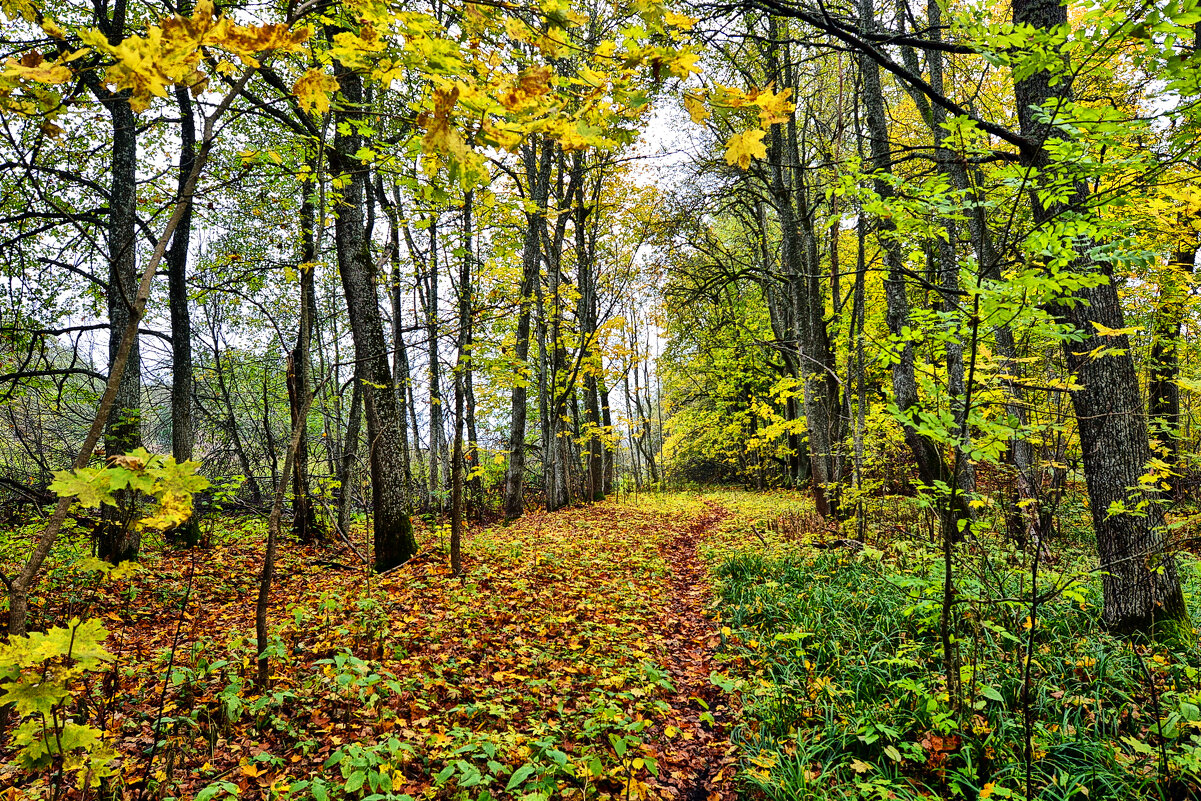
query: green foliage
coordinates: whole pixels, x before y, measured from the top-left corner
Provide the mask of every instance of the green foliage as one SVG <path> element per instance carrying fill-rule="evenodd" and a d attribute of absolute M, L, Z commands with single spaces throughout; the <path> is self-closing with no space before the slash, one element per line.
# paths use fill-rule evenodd
<path fill-rule="evenodd" d="M 1023 571 L 1008 566 L 1003 545 L 989 544 L 998 556 L 986 581 L 961 574 L 956 644 L 959 697 L 951 697 L 939 638 L 942 580 L 937 554 L 920 545 L 900 542 L 888 558 L 870 547 L 857 554 L 797 554 L 773 558 L 743 553 L 719 567 L 722 618 L 731 627 L 730 654 L 748 666 L 746 677 L 729 688 L 741 693 L 747 720 L 733 738 L 741 744 L 745 781 L 772 799 L 966 797 L 1025 798 L 1021 661 L 1030 632 L 1027 605 L 1018 599 Z M 1173 782 L 1196 784 L 1201 733 L 1197 654 L 1191 650 L 1135 648 L 1100 631 L 1093 610 L 1100 602 L 1099 580 L 1081 582 L 1077 564 L 1047 570 L 1046 585 L 1059 589 L 1039 610 L 1031 701 L 1036 797 L 1048 799 L 1171 797 Z"/>
<path fill-rule="evenodd" d="M 178 463 L 173 457 L 147 453 L 145 449 L 139 448 L 127 454 L 113 457 L 103 466 L 57 471 L 49 488 L 61 497 L 73 497 L 78 505 L 88 508 L 95 508 L 105 505 L 131 512 L 137 498 L 130 499 L 131 492 L 153 499 L 156 504 L 135 523 L 139 528 L 163 530 L 181 525 L 191 516 L 193 509 L 193 494 L 208 487 L 208 480 L 197 474 L 200 464 L 193 461 Z"/>
<path fill-rule="evenodd" d="M 105 668 L 114 658 L 102 645 L 107 633 L 100 621 L 72 619 L 67 625 L 24 637 L 16 637 L 0 647 L 0 708 L 9 704 L 19 718 L 9 743 L 15 754 L 15 762 L 25 770 L 73 773 L 80 788 L 96 787 L 103 778 L 113 774 L 116 753 L 103 739 L 103 731 L 76 719 L 72 712 L 74 696 L 82 679 Z"/>

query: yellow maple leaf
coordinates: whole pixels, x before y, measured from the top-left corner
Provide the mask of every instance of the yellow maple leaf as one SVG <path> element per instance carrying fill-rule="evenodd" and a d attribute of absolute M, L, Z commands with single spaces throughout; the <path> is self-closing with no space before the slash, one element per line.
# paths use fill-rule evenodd
<path fill-rule="evenodd" d="M 338 84 L 335 78 L 319 69 L 313 68 L 305 72 L 293 87 L 293 92 L 301 108 L 308 112 L 324 113 L 330 110 L 330 96 L 338 90 Z"/>
<path fill-rule="evenodd" d="M 702 123 L 709 118 L 710 112 L 701 95 L 694 93 L 686 93 L 684 97 L 684 102 L 685 108 L 694 123 L 698 124 Z"/>
<path fill-rule="evenodd" d="M 4 74 L 22 80 L 33 81 L 46 84 L 58 84 L 67 82 L 72 78 L 72 72 L 67 66 L 50 62 L 43 62 L 39 60 L 36 64 L 28 65 L 18 62 L 11 57 L 5 61 Z"/>
<path fill-rule="evenodd" d="M 762 141 L 765 135 L 764 131 L 760 129 L 753 129 L 731 136 L 728 142 L 725 157 L 726 162 L 731 165 L 736 164 L 743 169 L 749 168 L 752 158 L 764 158 L 766 154 L 766 147 Z"/>
<path fill-rule="evenodd" d="M 698 21 L 694 18 L 668 10 L 664 11 L 664 20 L 666 24 L 683 30 L 690 30 L 694 25 Z"/>
<path fill-rule="evenodd" d="M 682 51 L 668 62 L 668 67 L 671 74 L 679 78 L 686 78 L 692 73 L 702 71 L 695 64 L 699 57 L 697 53 Z"/>
<path fill-rule="evenodd" d="M 789 100 L 792 91 L 789 87 L 777 94 L 769 88 L 755 93 L 752 101 L 753 105 L 760 109 L 760 124 L 765 127 L 771 124 L 777 124 L 786 122 L 794 107 L 793 103 Z"/>

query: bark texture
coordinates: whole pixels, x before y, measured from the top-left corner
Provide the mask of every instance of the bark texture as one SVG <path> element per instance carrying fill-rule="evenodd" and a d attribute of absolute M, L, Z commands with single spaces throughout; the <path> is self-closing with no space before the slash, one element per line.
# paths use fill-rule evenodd
<path fill-rule="evenodd" d="M 348 308 L 368 434 L 368 447 L 374 517 L 374 563 L 377 570 L 386 570 L 407 560 L 417 553 L 404 485 L 406 455 L 400 428 L 403 424 L 398 408 L 376 285 L 375 268 L 370 255 L 364 217 L 367 169 L 355 156 L 363 144 L 352 123 L 363 100 L 362 77 L 341 67 L 337 69 L 339 85 L 348 109 L 338 113 L 334 151 L 338 163 L 333 165 L 345 182 L 337 211 L 335 231 L 338 268 Z"/>

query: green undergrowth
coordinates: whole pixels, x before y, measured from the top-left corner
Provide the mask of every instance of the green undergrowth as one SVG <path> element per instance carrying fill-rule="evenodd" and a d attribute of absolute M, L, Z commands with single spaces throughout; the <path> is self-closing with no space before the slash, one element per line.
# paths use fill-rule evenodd
<path fill-rule="evenodd" d="M 1030 621 L 1030 567 L 1010 543 L 987 540 L 961 546 L 955 565 L 956 594 L 950 617 L 953 683 L 948 683 L 941 624 L 943 589 L 941 557 L 929 542 L 898 538 L 880 547 L 817 547 L 840 535 L 765 526 L 772 498 L 720 497 L 737 514 L 709 542 L 734 691 L 742 697 L 744 721 L 733 737 L 741 752 L 742 777 L 748 796 L 775 799 L 1037 798 L 1054 799 L 1196 798 L 1201 779 L 1201 658 L 1194 647 L 1135 645 L 1100 630 L 1101 585 L 1082 546 L 1063 544 L 1052 565 L 1042 565 L 1039 590 L 1058 589 Z M 1197 563 L 1183 556 L 1181 570 L 1194 614 L 1200 605 Z M 1023 702 L 1024 658 L 1033 636 L 1028 720 Z M 785 517 L 796 514 L 794 498 L 776 497 Z M 1031 751 L 1027 777 L 1027 725 Z"/>

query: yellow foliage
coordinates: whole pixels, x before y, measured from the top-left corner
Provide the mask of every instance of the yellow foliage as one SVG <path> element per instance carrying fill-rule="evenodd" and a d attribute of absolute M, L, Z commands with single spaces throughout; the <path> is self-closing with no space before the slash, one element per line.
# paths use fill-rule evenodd
<path fill-rule="evenodd" d="M 745 169 L 749 168 L 752 158 L 764 158 L 766 154 L 766 147 L 763 143 L 765 132 L 760 129 L 753 129 L 731 136 L 728 142 L 725 157 L 726 162 L 731 165 L 737 164 L 740 168 Z"/>
<path fill-rule="evenodd" d="M 41 55 L 35 52 L 28 54 L 19 62 L 12 58 L 8 58 L 5 62 L 4 75 L 25 81 L 34 81 L 45 84 L 60 84 L 69 81 L 72 75 L 70 68 L 62 64 L 43 61 Z"/>
<path fill-rule="evenodd" d="M 115 62 L 106 72 L 106 81 L 117 91 L 129 90 L 131 107 L 140 112 L 147 108 L 152 97 L 166 97 L 169 85 L 187 85 L 196 92 L 203 88 L 204 77 L 198 68 L 203 57 L 202 48 L 220 49 L 236 57 L 246 66 L 259 67 L 259 57 L 269 52 L 294 50 L 309 37 L 309 29 L 294 30 L 283 24 L 240 26 L 223 16 L 217 16 L 212 0 L 200 0 L 192 17 L 175 16 L 147 29 L 144 35 L 132 35 L 114 46 L 97 30 L 85 30 L 80 37 L 86 45 L 113 58 Z"/>
<path fill-rule="evenodd" d="M 319 69 L 314 68 L 306 71 L 293 87 L 293 93 L 302 109 L 309 112 L 324 113 L 330 110 L 330 96 L 338 90 L 338 84 L 335 78 Z"/>

